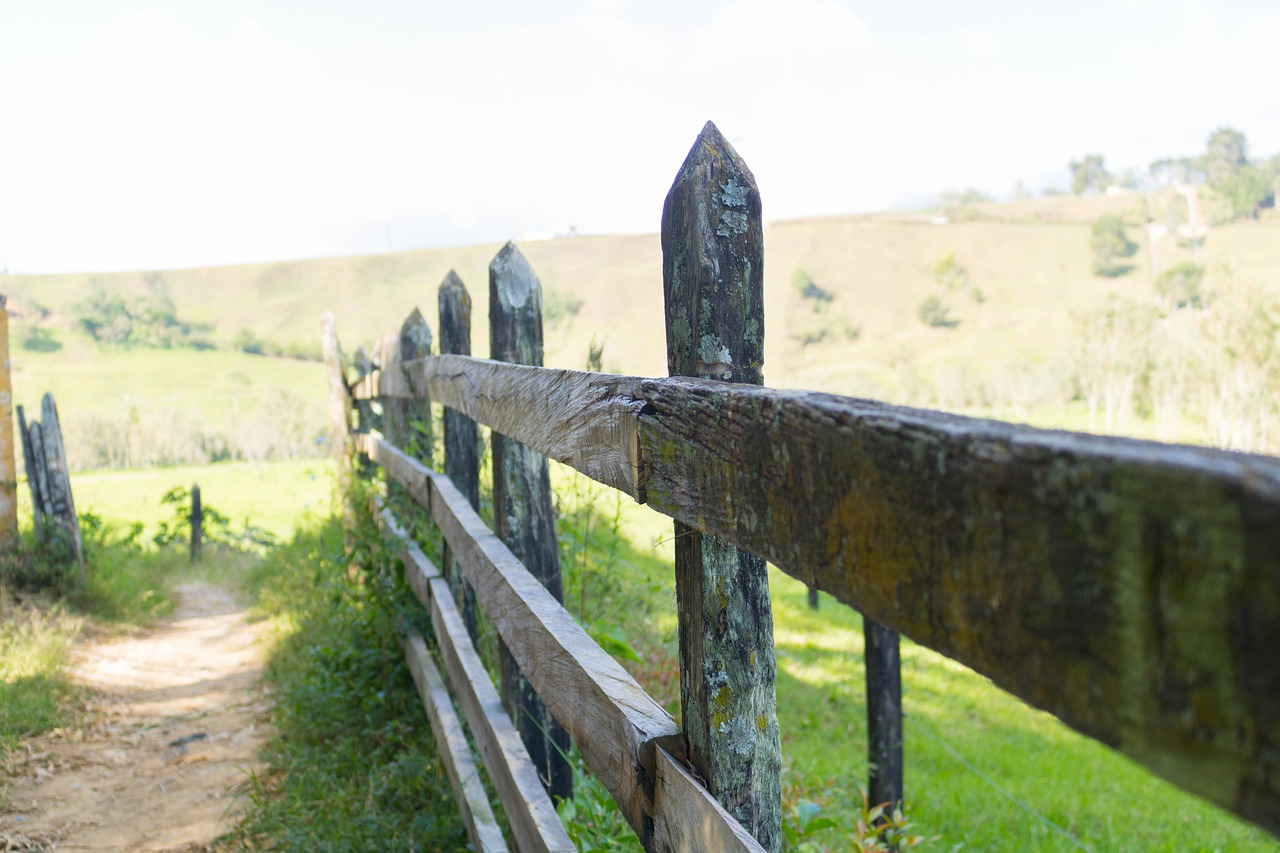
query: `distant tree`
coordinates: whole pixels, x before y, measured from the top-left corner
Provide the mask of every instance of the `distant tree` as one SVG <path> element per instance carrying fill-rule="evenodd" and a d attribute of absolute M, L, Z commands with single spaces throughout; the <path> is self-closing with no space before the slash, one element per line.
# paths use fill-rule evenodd
<path fill-rule="evenodd" d="M 1222 127 L 1212 133 L 1207 141 L 1204 167 L 1209 184 L 1216 189 L 1223 182 L 1235 176 L 1238 172 L 1249 164 L 1247 152 L 1247 139 L 1241 131 L 1226 127 Z"/>
<path fill-rule="evenodd" d="M 1132 265 L 1120 263 L 1122 259 L 1131 258 L 1136 252 L 1139 246 L 1128 238 L 1123 219 L 1115 214 L 1103 214 L 1093 223 L 1090 241 L 1090 247 L 1092 255 L 1092 269 L 1095 275 L 1107 277 L 1115 277 L 1123 275 L 1132 270 Z"/>
<path fill-rule="evenodd" d="M 971 187 L 964 189 L 947 188 L 941 195 L 942 204 L 948 207 L 971 204 L 986 203 L 996 201 L 993 196 L 979 189 Z"/>
<path fill-rule="evenodd" d="M 959 325 L 959 321 L 950 316 L 950 308 L 937 296 L 931 295 L 921 302 L 916 311 L 921 322 L 930 327 L 937 328 L 953 329 Z"/>
<path fill-rule="evenodd" d="M 1112 182 L 1112 176 L 1106 171 L 1103 154 L 1088 154 L 1078 161 L 1070 161 L 1069 168 L 1072 177 L 1071 190 L 1073 194 L 1078 195 L 1091 190 L 1102 191 Z"/>
<path fill-rule="evenodd" d="M 815 312 L 819 311 L 823 305 L 834 301 L 834 295 L 816 284 L 804 268 L 796 268 L 791 275 L 791 285 L 793 292 L 803 299 L 811 301 Z"/>
<path fill-rule="evenodd" d="M 934 281 L 946 291 L 950 292 L 963 291 L 969 287 L 969 273 L 959 261 L 953 248 L 949 248 L 942 253 L 935 262 L 932 273 Z"/>

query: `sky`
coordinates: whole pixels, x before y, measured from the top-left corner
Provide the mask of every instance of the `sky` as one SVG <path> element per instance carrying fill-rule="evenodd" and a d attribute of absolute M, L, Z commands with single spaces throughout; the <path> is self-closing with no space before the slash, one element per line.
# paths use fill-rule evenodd
<path fill-rule="evenodd" d="M 889 3 L 846 0 L 561 0 L 514 2 L 407 0 L 234 0 L 130 3 L 117 0 L 0 0 L 0 270 L 42 272 L 174 268 L 503 241 L 572 223 L 580 233 L 655 233 L 669 186 L 704 121 L 713 120 L 751 167 L 761 190 L 765 220 L 922 206 L 947 188 L 976 187 L 1005 198 L 1019 181 L 1032 190 L 1067 184 L 1067 161 L 1097 151 L 1113 171 L 1201 151 L 1211 130 L 1228 125 L 1246 132 L 1254 156 L 1280 152 L 1280 5 L 1126 0 L 1043 3 L 994 1 Z"/>

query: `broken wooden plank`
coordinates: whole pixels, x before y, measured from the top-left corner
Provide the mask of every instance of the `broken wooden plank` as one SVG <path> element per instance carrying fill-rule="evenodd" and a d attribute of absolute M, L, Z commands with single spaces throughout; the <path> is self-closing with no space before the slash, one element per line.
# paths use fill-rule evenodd
<path fill-rule="evenodd" d="M 402 647 L 411 673 L 426 712 L 469 839 L 474 850 L 489 853 L 505 853 L 508 849 L 481 782 L 467 739 L 444 682 L 421 636 L 415 631 L 409 631 L 402 641 Z"/>
<path fill-rule="evenodd" d="M 563 851 L 569 853 L 576 850 L 560 822 L 551 799 L 543 787 L 535 767 L 530 760 L 518 733 L 501 705 L 499 697 L 470 641 L 447 584 L 441 577 L 430 581 L 431 618 L 445 666 L 489 775 L 502 803 L 518 849 L 522 851 Z"/>

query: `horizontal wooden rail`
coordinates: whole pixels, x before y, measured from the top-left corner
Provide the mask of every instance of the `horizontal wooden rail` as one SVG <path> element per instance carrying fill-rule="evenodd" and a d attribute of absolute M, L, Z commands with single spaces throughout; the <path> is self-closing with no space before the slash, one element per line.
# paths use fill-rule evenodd
<path fill-rule="evenodd" d="M 443 680 L 421 636 L 415 631 L 410 631 L 402 641 L 403 650 L 437 742 L 472 848 L 483 853 L 505 853 L 508 849 L 482 786 L 467 740 Z"/>
<path fill-rule="evenodd" d="M 435 356 L 405 364 L 405 376 L 369 376 L 358 396 L 424 393 L 681 521 L 766 558 L 792 576 L 823 590 L 882 624 L 973 668 L 1001 687 L 1195 793 L 1280 834 L 1280 671 L 1269 663 L 1280 644 L 1280 459 L 1046 430 L 829 395 L 677 378 L 647 379 L 513 366 L 458 356 Z"/>
<path fill-rule="evenodd" d="M 652 834 L 652 803 L 658 745 L 677 753 L 683 752 L 680 732 L 671 716 L 611 657 L 603 651 L 490 530 L 448 479 L 424 466 L 374 434 L 358 437 L 358 448 L 385 469 L 389 477 L 412 494 L 429 494 L 424 505 L 436 522 L 483 609 L 511 651 L 522 672 L 558 721 L 567 729 L 585 762 L 614 798 L 627 821 L 642 839 Z"/>

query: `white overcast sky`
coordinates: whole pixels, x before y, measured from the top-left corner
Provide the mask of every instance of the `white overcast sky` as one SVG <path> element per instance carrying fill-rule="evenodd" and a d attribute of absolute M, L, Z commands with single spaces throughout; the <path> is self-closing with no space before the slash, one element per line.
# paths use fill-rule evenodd
<path fill-rule="evenodd" d="M 907 206 L 926 201 L 947 187 L 976 186 L 1003 197 L 1019 179 L 1032 188 L 1065 183 L 1066 160 L 1096 150 L 1113 169 L 1201 151 L 1209 131 L 1224 124 L 1244 130 L 1256 155 L 1280 151 L 1280 4 L 1128 0 L 1116 2 L 863 2 L 859 0 L 564 0 L 491 3 L 480 0 L 238 0 L 132 3 L 115 0 L 0 0 L 0 266 L 16 272 L 161 268 L 406 249 L 503 239 L 569 222 L 590 233 L 656 231 L 667 187 L 704 120 L 713 119 L 751 165 L 761 189 L 766 220 Z"/>

